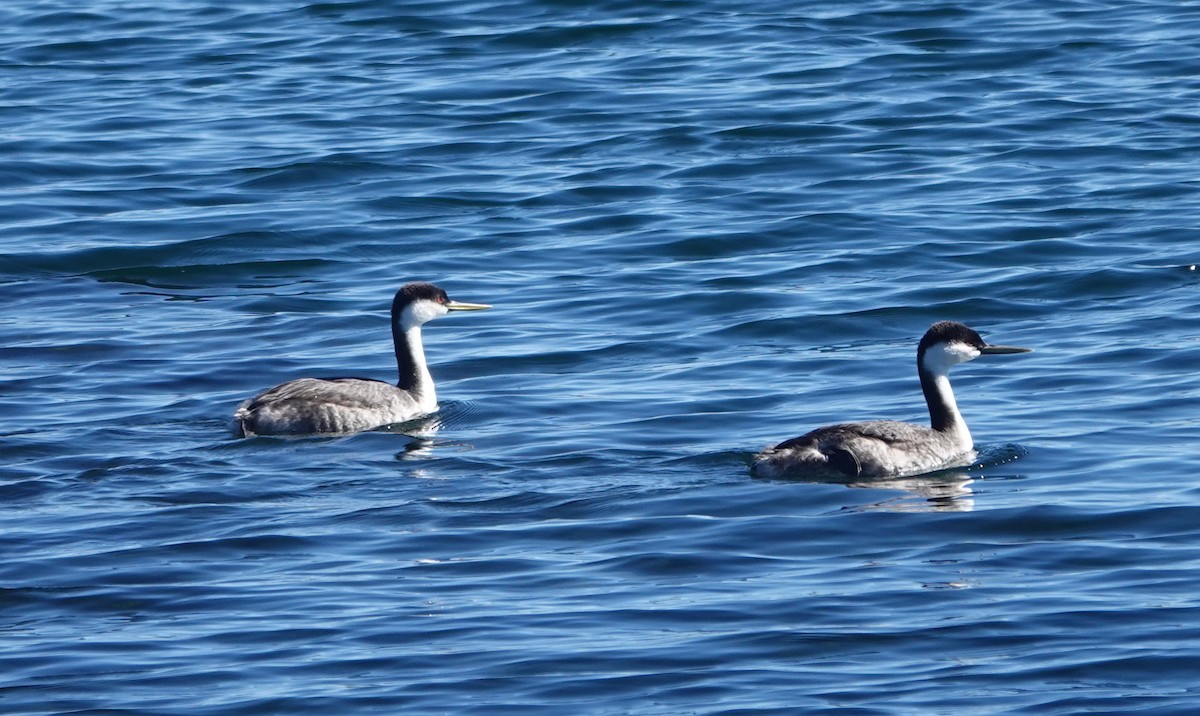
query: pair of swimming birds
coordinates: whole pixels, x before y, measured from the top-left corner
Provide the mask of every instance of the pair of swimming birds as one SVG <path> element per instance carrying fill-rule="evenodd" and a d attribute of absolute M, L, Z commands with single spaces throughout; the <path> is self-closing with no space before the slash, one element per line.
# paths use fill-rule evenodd
<path fill-rule="evenodd" d="M 968 464 L 975 458 L 971 435 L 958 409 L 948 377 L 951 367 L 982 356 L 1024 353 L 1030 349 L 987 344 L 977 332 L 958 322 L 942 321 L 932 324 L 919 343 L 917 353 L 918 374 L 931 419 L 931 427 L 896 421 L 872 421 L 825 426 L 760 452 L 752 462 L 755 473 L 765 477 L 806 476 L 833 478 L 869 478 L 907 476 Z M 392 333 L 400 379 L 397 384 L 362 378 L 298 379 L 273 387 L 240 404 L 234 416 L 242 435 L 348 434 L 408 421 L 437 410 L 436 392 L 424 355 L 421 327 L 429 321 L 455 311 L 478 311 L 491 306 L 450 300 L 445 291 L 430 283 L 409 283 L 396 293 L 391 310 Z"/>

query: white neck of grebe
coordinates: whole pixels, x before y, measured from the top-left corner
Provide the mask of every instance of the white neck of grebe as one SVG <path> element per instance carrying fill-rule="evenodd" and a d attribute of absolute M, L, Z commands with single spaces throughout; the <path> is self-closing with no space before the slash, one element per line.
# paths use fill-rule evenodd
<path fill-rule="evenodd" d="M 928 409 L 932 428 L 947 435 L 967 451 L 974 445 L 968 428 L 958 408 L 948 375 L 945 371 L 922 370 L 920 378 Z"/>
<path fill-rule="evenodd" d="M 410 394 L 423 412 L 433 412 L 437 406 L 437 398 L 433 380 L 427 365 L 422 339 L 421 322 L 403 319 L 394 323 L 393 332 L 399 377 L 398 387 Z"/>
<path fill-rule="evenodd" d="M 973 443 L 969 430 L 958 408 L 949 378 L 949 373 L 952 367 L 979 357 L 981 350 L 963 341 L 951 341 L 947 343 L 938 343 L 920 350 L 918 356 L 918 370 L 923 393 L 927 403 L 932 428 L 950 438 L 965 451 L 972 449 Z"/>

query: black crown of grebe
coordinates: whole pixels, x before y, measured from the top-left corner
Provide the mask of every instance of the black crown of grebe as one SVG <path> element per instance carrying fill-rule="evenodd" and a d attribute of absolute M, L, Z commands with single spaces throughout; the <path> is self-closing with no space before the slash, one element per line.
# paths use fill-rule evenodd
<path fill-rule="evenodd" d="M 405 421 L 437 410 L 436 393 L 423 350 L 421 326 L 452 311 L 471 311 L 487 309 L 488 305 L 458 302 L 450 299 L 444 290 L 430 283 L 416 282 L 404 285 L 395 295 L 391 310 L 392 333 L 399 374 L 398 384 L 363 378 L 301 378 L 275 386 L 242 403 L 233 414 L 242 436 L 263 435 L 344 434 L 367 430 Z"/>
<path fill-rule="evenodd" d="M 933 324 L 921 339 L 917 353 L 918 374 L 930 415 L 931 427 L 896 421 L 874 421 L 840 424 L 819 428 L 799 437 L 788 440 L 758 454 L 752 463 L 755 474 L 766 477 L 805 476 L 836 478 L 863 478 L 909 476 L 969 464 L 976 458 L 971 435 L 958 409 L 947 374 L 953 366 L 986 355 L 1025 353 L 1031 349 L 987 344 L 978 333 L 961 323 L 943 320 Z"/>

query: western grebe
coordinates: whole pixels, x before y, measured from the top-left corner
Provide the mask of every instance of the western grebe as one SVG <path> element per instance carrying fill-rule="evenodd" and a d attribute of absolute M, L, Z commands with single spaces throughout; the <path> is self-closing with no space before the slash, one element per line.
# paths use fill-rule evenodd
<path fill-rule="evenodd" d="M 435 411 L 437 407 L 436 393 L 423 350 L 421 325 L 452 311 L 470 311 L 488 309 L 488 305 L 457 302 L 449 299 L 445 291 L 430 283 L 416 282 L 404 285 L 395 295 L 391 310 L 392 331 L 399 376 L 398 385 L 366 378 L 303 378 L 286 382 L 265 391 L 242 403 L 233 414 L 243 436 L 264 435 L 341 434 L 358 432 L 411 419 Z"/>
<path fill-rule="evenodd" d="M 931 427 L 896 421 L 874 421 L 840 424 L 819 428 L 799 437 L 788 440 L 758 454 L 752 463 L 755 474 L 766 477 L 817 475 L 828 477 L 871 478 L 915 475 L 941 469 L 968 465 L 975 457 L 971 435 L 958 409 L 948 376 L 951 367 L 984 355 L 1026 353 L 1031 349 L 987 344 L 978 333 L 961 323 L 942 321 L 933 324 L 923 336 L 917 350 L 918 374 L 930 415 Z"/>

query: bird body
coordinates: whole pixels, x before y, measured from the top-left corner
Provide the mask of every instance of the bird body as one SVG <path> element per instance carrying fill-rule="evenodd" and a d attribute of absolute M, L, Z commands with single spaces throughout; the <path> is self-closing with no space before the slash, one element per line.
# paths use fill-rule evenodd
<path fill-rule="evenodd" d="M 436 401 L 421 401 L 390 383 L 371 379 L 348 378 L 302 378 L 286 382 L 265 391 L 242 404 L 235 414 L 245 436 L 255 435 L 353 433 L 403 421 L 437 410 Z"/>
<path fill-rule="evenodd" d="M 490 306 L 451 301 L 442 289 L 427 283 L 409 283 L 396 293 L 392 306 L 392 328 L 399 378 L 396 385 L 373 379 L 349 377 L 339 378 L 303 378 L 286 382 L 262 392 L 241 404 L 233 415 L 243 436 L 262 435 L 342 434 L 359 432 L 409 420 L 437 410 L 436 390 L 424 356 L 421 328 L 424 323 L 452 311 L 482 310 Z"/>
<path fill-rule="evenodd" d="M 914 475 L 948 467 L 967 465 L 974 457 L 973 446 L 969 438 L 964 442 L 960 436 L 950 435 L 919 425 L 897 421 L 879 420 L 826 426 L 784 442 L 760 454 L 755 460 L 755 472 L 763 476 L 777 477 L 803 472 L 826 478 L 866 478 Z"/>
<path fill-rule="evenodd" d="M 758 453 L 753 462 L 754 473 L 764 477 L 809 476 L 816 478 L 871 478 L 909 476 L 968 464 L 976 458 L 972 437 L 958 409 L 948 376 L 951 367 L 984 355 L 1029 352 L 1024 348 L 988 345 L 975 331 L 960 323 L 944 321 L 931 325 L 918 346 L 918 373 L 930 415 L 931 426 L 886 420 L 838 424 L 820 428 Z"/>

